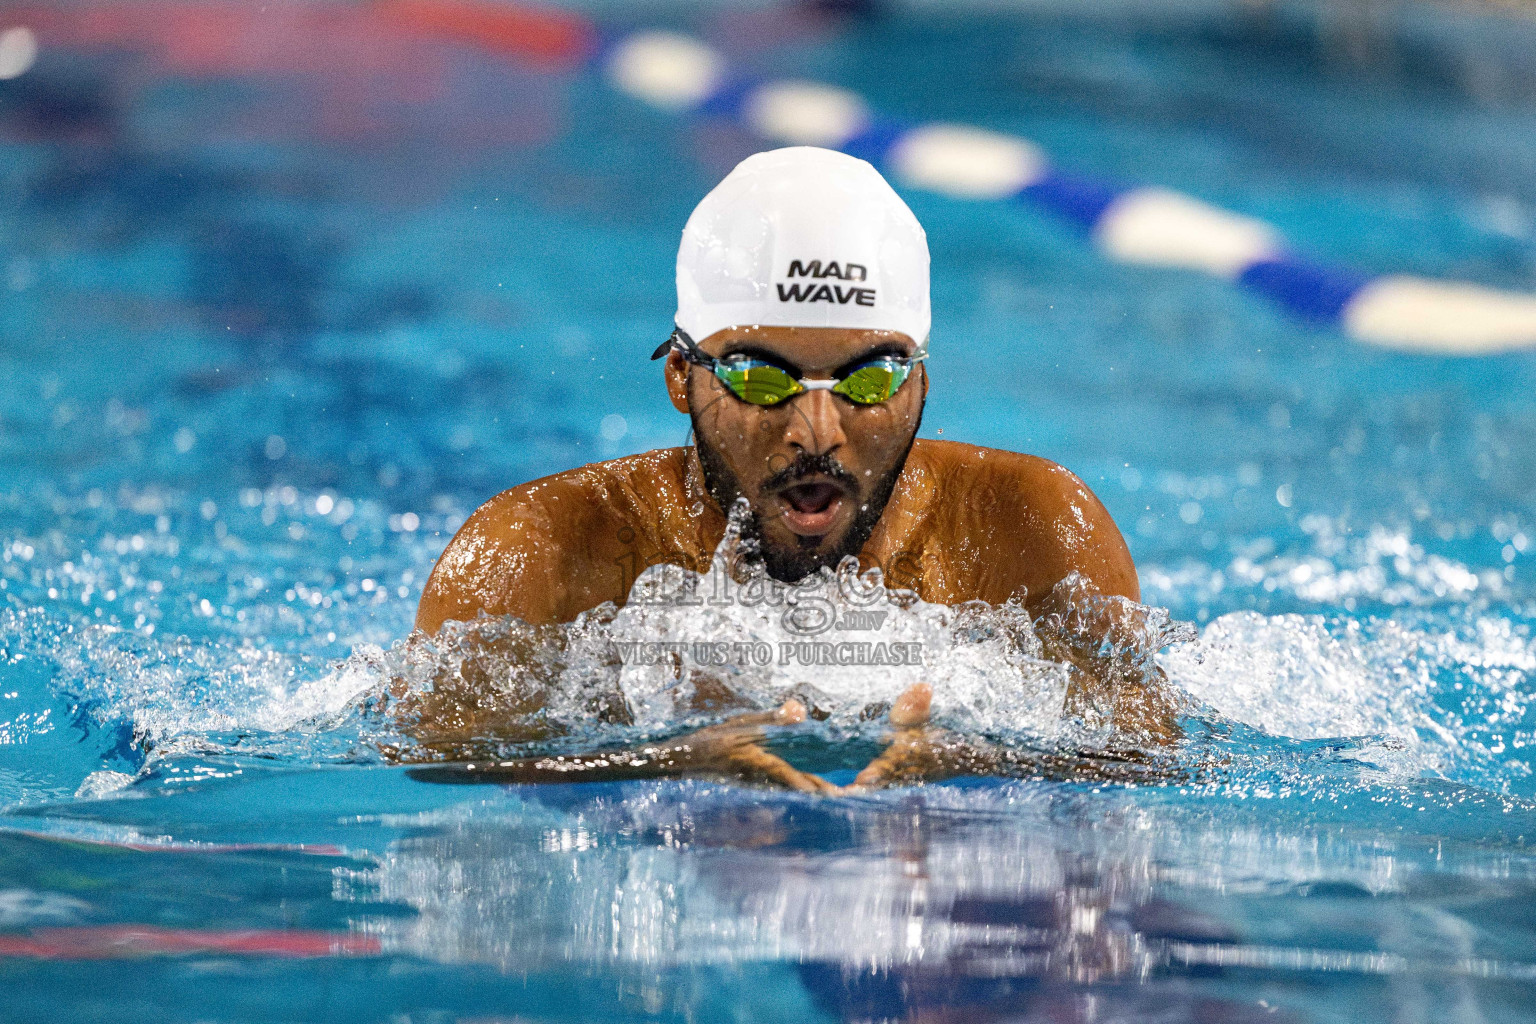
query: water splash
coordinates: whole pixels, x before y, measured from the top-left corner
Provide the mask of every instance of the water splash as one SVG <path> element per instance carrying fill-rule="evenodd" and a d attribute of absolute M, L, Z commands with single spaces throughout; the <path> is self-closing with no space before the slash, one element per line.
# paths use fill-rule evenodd
<path fill-rule="evenodd" d="M 152 775 L 172 761 L 256 758 L 291 763 L 433 760 L 587 750 L 672 735 L 735 713 L 799 697 L 817 721 L 806 730 L 826 745 L 879 741 L 890 701 L 916 681 L 932 684 L 937 726 L 1041 751 L 1102 747 L 1113 732 L 1113 707 L 1064 706 L 1073 676 L 1072 655 L 1086 653 L 1115 664 L 1123 681 L 1161 672 L 1186 703 L 1192 742 L 1218 737 L 1224 757 L 1259 776 L 1275 765 L 1318 757 L 1319 749 L 1399 776 L 1426 773 L 1519 794 L 1532 785 L 1528 747 L 1536 733 L 1529 694 L 1536 653 L 1528 627 L 1506 616 L 1473 614 L 1448 625 L 1443 611 L 1426 610 L 1417 620 L 1232 613 L 1208 623 L 1203 640 L 1160 610 L 1089 594 L 1079 580 L 1063 581 L 1036 622 L 1021 605 L 930 604 L 849 563 L 791 586 L 763 577 L 734 526 L 706 573 L 660 564 L 640 575 L 625 606 L 603 605 L 562 626 L 533 626 L 508 617 L 449 623 L 435 637 L 417 633 L 386 647 L 361 643 L 339 662 L 240 640 L 167 636 L 76 621 L 39 608 L 0 611 L 0 644 L 9 660 L 47 667 L 46 689 L 0 722 L 0 744 L 37 744 L 68 723 L 99 737 L 96 759 L 59 786 L 66 797 L 98 769 Z M 1132 622 L 1099 644 L 1104 619 Z M 80 790 L 86 796 L 118 791 L 115 778 Z"/>
<path fill-rule="evenodd" d="M 1369 748 L 1371 761 L 1405 775 L 1427 773 L 1491 788 L 1496 792 L 1526 792 L 1534 778 L 1529 748 L 1536 735 L 1536 701 L 1531 680 L 1536 672 L 1536 646 L 1528 627 L 1504 617 L 1471 612 L 1449 623 L 1443 616 L 1362 620 L 1298 614 L 1269 616 L 1236 611 L 1208 623 L 1199 647 L 1174 648 L 1159 658 L 1172 680 L 1222 718 L 1254 727 L 1271 736 L 1302 740 L 1352 740 L 1357 754 Z"/>
<path fill-rule="evenodd" d="M 1048 744 L 1060 733 L 1069 669 L 1047 658 L 1025 610 L 1017 603 L 994 608 L 978 603 L 952 607 L 924 602 L 908 591 L 886 588 L 878 569 L 860 573 L 852 559 L 791 586 L 769 578 L 750 559 L 739 519 L 735 519 L 706 573 L 660 564 L 640 574 L 624 606 L 601 605 L 566 626 L 535 627 L 507 618 L 448 624 L 434 637 L 414 636 L 387 652 L 366 655 L 390 681 L 369 697 L 371 711 L 395 719 L 425 747 L 398 751 L 400 755 L 471 756 L 489 741 L 506 748 L 554 740 L 586 742 L 657 736 L 741 711 L 773 707 L 792 696 L 802 701 L 830 739 L 879 732 L 879 721 L 900 692 L 922 681 L 934 687 L 934 720 L 952 729 L 1013 735 Z"/>
<path fill-rule="evenodd" d="M 1361 532 L 1352 532 L 1344 521 L 1317 514 L 1304 516 L 1298 525 L 1310 543 L 1279 551 L 1274 537 L 1263 536 L 1235 544 L 1230 561 L 1223 566 L 1192 560 L 1171 569 L 1148 568 L 1144 574 L 1147 591 L 1187 606 L 1231 606 L 1234 597 L 1245 597 L 1265 608 L 1278 601 L 1321 610 L 1342 609 L 1348 612 L 1387 611 L 1394 608 L 1507 601 L 1515 593 L 1513 569 L 1478 568 L 1427 549 L 1405 528 L 1376 524 Z M 1516 538 L 1522 552 L 1529 542 L 1522 532 Z M 1508 538 L 1510 528 L 1501 523 L 1499 532 Z M 1509 560 L 1518 553 L 1511 543 Z"/>
<path fill-rule="evenodd" d="M 899 693 L 922 681 L 934 687 L 934 719 L 952 728 L 991 732 L 1002 726 L 1038 740 L 1056 736 L 1068 678 L 1063 665 L 1048 660 L 1024 608 L 1014 602 L 995 608 L 976 602 L 952 607 L 925 602 L 909 591 L 887 588 L 878 568 L 861 573 L 852 558 L 792 585 L 770 579 L 751 559 L 753 553 L 735 521 L 705 575 L 668 565 L 654 566 L 639 578 L 625 606 L 603 619 L 603 639 L 620 657 L 619 685 L 639 724 L 660 724 L 702 710 L 725 706 L 766 707 L 793 695 L 806 702 L 813 716 L 839 728 L 880 717 Z"/>

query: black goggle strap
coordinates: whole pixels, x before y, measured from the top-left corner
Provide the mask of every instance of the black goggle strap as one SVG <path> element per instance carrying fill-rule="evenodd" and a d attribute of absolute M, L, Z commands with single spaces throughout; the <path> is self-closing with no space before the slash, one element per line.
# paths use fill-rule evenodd
<path fill-rule="evenodd" d="M 653 361 L 662 358 L 675 348 L 687 362 L 711 368 L 715 365 L 716 361 L 701 350 L 693 339 L 681 327 L 675 327 L 671 335 L 653 353 L 650 357 Z"/>

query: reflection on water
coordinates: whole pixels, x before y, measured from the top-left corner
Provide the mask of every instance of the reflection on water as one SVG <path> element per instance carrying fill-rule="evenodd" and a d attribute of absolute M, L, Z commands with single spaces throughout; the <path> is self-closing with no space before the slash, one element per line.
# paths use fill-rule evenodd
<path fill-rule="evenodd" d="M 1052 1019 L 1103 1019 L 1093 1007 L 1230 1020 L 1269 1014 L 1263 1002 L 1225 1003 L 1195 980 L 1256 971 L 1260 982 L 1293 984 L 1318 971 L 1351 976 L 1372 985 L 1406 976 L 1436 978 L 1442 1000 L 1480 979 L 1536 980 L 1533 958 L 1488 949 L 1475 923 L 1479 905 L 1536 895 L 1536 875 L 1529 861 L 1505 862 L 1497 880 L 1449 882 L 1436 874 L 1448 853 L 1321 825 L 1279 832 L 1256 821 L 1138 804 L 1130 790 L 1119 796 L 1024 783 L 930 789 L 860 801 L 773 797 L 694 782 L 642 787 L 540 787 L 424 818 L 365 871 L 341 870 L 337 894 L 358 902 L 359 921 L 391 951 L 442 961 L 472 961 L 506 972 L 538 972 L 565 965 L 648 972 L 693 965 L 789 961 L 823 1007 L 843 1019 L 945 1019 L 1042 1014 Z M 415 916 L 368 914 L 377 903 L 409 905 Z"/>

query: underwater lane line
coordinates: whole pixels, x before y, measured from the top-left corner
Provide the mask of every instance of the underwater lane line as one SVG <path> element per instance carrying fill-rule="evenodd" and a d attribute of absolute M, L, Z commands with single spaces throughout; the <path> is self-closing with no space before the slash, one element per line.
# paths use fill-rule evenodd
<path fill-rule="evenodd" d="M 120 924 L 112 925 L 45 928 L 23 935 L 0 935 L 0 958 L 59 960 L 106 960 L 210 953 L 256 957 L 309 958 L 344 956 L 372 956 L 382 954 L 382 944 L 376 937 L 342 932 L 264 929 L 216 930 L 166 928 L 152 925 Z"/>
<path fill-rule="evenodd" d="M 122 841 L 55 833 L 42 830 L 18 828 L 0 824 L 0 835 L 10 835 L 62 844 L 149 853 L 204 854 L 249 853 L 290 853 L 326 857 L 347 857 L 349 852 L 339 847 L 328 844 L 238 843 L 209 843 L 170 840 L 163 842 L 139 841 Z"/>

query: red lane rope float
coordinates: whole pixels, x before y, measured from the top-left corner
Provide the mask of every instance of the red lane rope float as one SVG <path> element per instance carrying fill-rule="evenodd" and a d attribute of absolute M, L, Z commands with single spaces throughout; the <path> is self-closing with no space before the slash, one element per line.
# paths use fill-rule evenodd
<path fill-rule="evenodd" d="M 380 0 L 370 3 L 326 3 L 270 7 L 226 0 L 87 0 L 69 5 L 0 5 L 0 27 L 26 25 L 43 45 L 95 49 L 127 47 L 160 55 L 169 68 L 188 74 L 265 74 L 322 69 L 332 64 L 399 69 L 413 58 L 398 47 L 427 40 L 459 43 L 521 59 L 548 71 L 577 66 L 596 53 L 599 34 L 590 19 L 563 11 L 480 0 Z"/>
<path fill-rule="evenodd" d="M 22 958 L 56 960 L 105 960 L 205 953 L 262 957 L 301 958 L 379 955 L 383 950 L 377 937 L 347 933 L 295 930 L 217 930 L 173 929 L 142 925 L 107 925 L 41 929 L 26 935 L 0 935 L 0 958 Z"/>
<path fill-rule="evenodd" d="M 395 40 L 401 35 L 365 6 L 333 4 L 260 6 L 253 4 L 175 0 L 140 0 L 126 3 L 113 0 L 86 0 L 77 4 L 0 8 L 0 22 L 27 25 L 35 32 L 44 52 L 53 47 L 82 50 L 125 49 L 145 53 L 167 70 L 193 76 L 242 75 L 276 75 L 340 69 L 354 73 L 387 69 L 408 57 Z"/>
<path fill-rule="evenodd" d="M 510 53 L 559 68 L 578 66 L 595 53 L 599 39 L 594 25 L 583 17 L 564 11 L 471 0 L 383 0 L 372 7 L 387 22 L 418 34 L 470 44 L 503 53 Z"/>
<path fill-rule="evenodd" d="M 455 88 L 455 52 L 470 49 L 525 72 L 523 80 L 509 83 L 526 101 L 493 117 L 433 125 L 445 153 L 490 144 L 525 145 L 547 141 L 563 128 L 560 107 L 552 98 L 555 74 L 587 64 L 599 47 L 598 29 L 582 16 L 490 0 L 385 0 L 262 5 L 243 0 L 92 0 L 11 6 L 0 0 L 0 80 L 26 72 L 40 51 L 125 51 L 142 58 L 151 72 L 199 79 L 235 77 L 297 85 L 313 95 L 313 102 L 295 103 L 280 90 L 250 96 L 241 113 L 219 130 L 253 138 L 311 138 L 347 144 L 385 145 L 393 138 L 408 144 L 425 129 L 412 122 L 413 112 Z M 24 33 L 20 46 L 33 52 L 8 58 L 23 63 L 7 74 L 4 41 L 16 32 Z M 146 84 L 146 75 L 124 76 L 119 87 L 130 90 Z M 528 85 L 543 78 L 551 81 L 543 91 Z"/>

